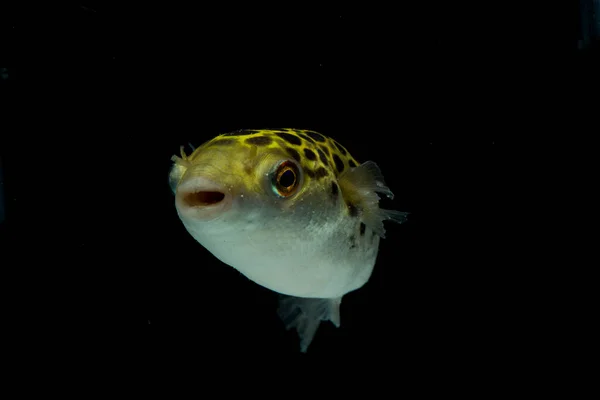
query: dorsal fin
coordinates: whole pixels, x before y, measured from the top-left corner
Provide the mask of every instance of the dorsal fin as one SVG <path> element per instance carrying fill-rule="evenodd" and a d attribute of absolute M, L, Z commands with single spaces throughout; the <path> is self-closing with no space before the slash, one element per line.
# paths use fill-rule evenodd
<path fill-rule="evenodd" d="M 386 185 L 383 176 L 378 166 L 373 161 L 368 161 L 355 168 L 352 168 L 344 172 L 339 179 L 339 184 L 345 200 L 357 207 L 360 213 L 360 218 L 362 222 L 380 236 L 385 239 L 385 230 L 383 224 L 383 220 L 389 219 L 398 223 L 404 222 L 408 213 L 391 210 L 387 210 L 379 208 L 379 202 L 380 196 L 376 193 L 382 193 L 392 200 L 394 196 L 390 189 Z"/>

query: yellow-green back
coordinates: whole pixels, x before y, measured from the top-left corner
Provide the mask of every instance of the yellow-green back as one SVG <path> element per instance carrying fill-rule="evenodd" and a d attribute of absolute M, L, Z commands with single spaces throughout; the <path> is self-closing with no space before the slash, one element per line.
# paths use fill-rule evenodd
<path fill-rule="evenodd" d="M 220 135 L 205 143 L 187 158 L 191 161 L 208 146 L 225 146 L 240 145 L 249 148 L 256 146 L 260 148 L 269 149 L 277 148 L 282 149 L 291 157 L 300 163 L 307 177 L 318 180 L 332 174 L 337 178 L 343 172 L 358 165 L 356 161 L 344 147 L 333 139 L 313 131 L 305 130 L 283 129 L 273 130 L 262 129 L 258 130 L 241 130 Z"/>

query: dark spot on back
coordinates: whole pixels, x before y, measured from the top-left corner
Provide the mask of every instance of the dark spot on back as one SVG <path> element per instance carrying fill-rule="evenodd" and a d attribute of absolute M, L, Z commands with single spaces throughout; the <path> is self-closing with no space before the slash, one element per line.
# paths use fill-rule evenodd
<path fill-rule="evenodd" d="M 311 150 L 307 148 L 305 148 L 304 151 L 305 156 L 310 160 L 316 160 L 316 154 Z"/>
<path fill-rule="evenodd" d="M 289 143 L 295 145 L 301 145 L 302 143 L 301 139 L 295 135 L 289 133 L 283 132 L 275 132 L 275 134 L 283 139 Z"/>
<path fill-rule="evenodd" d="M 366 230 L 366 226 L 365 224 L 361 222 L 360 225 L 360 235 L 362 236 L 364 235 Z"/>
<path fill-rule="evenodd" d="M 335 154 L 334 153 L 333 158 L 337 170 L 340 174 L 344 169 L 344 164 L 337 154 Z"/>
<path fill-rule="evenodd" d="M 347 153 L 346 149 L 340 144 L 335 141 L 333 141 L 335 146 L 341 153 L 341 154 L 345 156 Z"/>
<path fill-rule="evenodd" d="M 350 167 L 355 168 L 357 167 L 357 164 L 352 160 L 350 160 L 349 163 Z"/>
<path fill-rule="evenodd" d="M 351 217 L 355 217 L 358 216 L 358 209 L 354 204 L 350 203 L 348 205 L 349 214 Z"/>
<path fill-rule="evenodd" d="M 237 142 L 233 139 L 218 139 L 212 142 L 211 141 L 211 145 L 218 146 L 223 146 L 232 145 Z"/>
<path fill-rule="evenodd" d="M 319 156 L 322 163 L 326 165 L 329 165 L 328 160 L 324 152 L 320 149 L 316 150 L 318 151 Z"/>
<path fill-rule="evenodd" d="M 332 182 L 331 191 L 333 196 L 336 197 L 337 197 L 339 190 L 339 188 L 336 182 Z"/>
<path fill-rule="evenodd" d="M 289 155 L 294 158 L 297 162 L 301 162 L 301 157 L 297 150 L 287 147 L 286 150 Z"/>
<path fill-rule="evenodd" d="M 325 154 L 328 155 L 329 155 L 329 148 L 325 146 L 320 146 L 320 147 Z"/>
<path fill-rule="evenodd" d="M 298 133 L 299 136 L 308 141 L 312 143 L 315 143 L 315 140 L 312 138 L 302 133 Z"/>
<path fill-rule="evenodd" d="M 320 178 L 324 177 L 328 175 L 328 173 L 326 169 L 322 167 L 319 167 L 315 172 L 315 177 L 319 179 Z"/>
<path fill-rule="evenodd" d="M 232 132 L 223 134 L 223 136 L 240 136 L 253 134 L 258 132 L 255 130 L 239 130 Z"/>
<path fill-rule="evenodd" d="M 306 132 L 306 134 L 315 140 L 319 142 L 324 142 L 326 141 L 325 137 L 318 133 L 314 132 Z"/>
<path fill-rule="evenodd" d="M 313 172 L 310 168 L 304 168 L 304 171 L 306 175 L 312 178 L 316 177 L 315 176 L 314 170 Z"/>
<path fill-rule="evenodd" d="M 266 136 L 258 136 L 250 138 L 249 138 L 244 141 L 248 144 L 262 146 L 268 145 L 272 143 L 272 139 L 270 137 Z"/>

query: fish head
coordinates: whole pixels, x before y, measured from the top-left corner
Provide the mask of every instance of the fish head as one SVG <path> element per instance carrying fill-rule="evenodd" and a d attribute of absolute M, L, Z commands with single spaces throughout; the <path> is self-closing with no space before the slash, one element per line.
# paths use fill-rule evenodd
<path fill-rule="evenodd" d="M 171 186 L 175 194 L 175 205 L 179 216 L 189 233 L 216 256 L 229 264 L 235 263 L 251 254 L 272 259 L 290 256 L 290 248 L 307 247 L 317 234 L 321 236 L 334 219 L 339 218 L 341 203 L 338 199 L 337 190 L 332 194 L 332 186 L 335 176 L 330 170 L 316 174 L 318 161 L 303 158 L 284 141 L 273 135 L 221 135 L 201 146 L 188 156 L 182 151 L 181 157 L 173 156 L 174 163 L 170 176 Z"/>

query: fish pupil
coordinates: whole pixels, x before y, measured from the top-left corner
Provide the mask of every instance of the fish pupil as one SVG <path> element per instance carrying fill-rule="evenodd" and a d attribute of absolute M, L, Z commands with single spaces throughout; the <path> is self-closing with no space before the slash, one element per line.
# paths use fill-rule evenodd
<path fill-rule="evenodd" d="M 294 185 L 296 178 L 295 174 L 294 173 L 291 169 L 288 169 L 280 176 L 279 183 L 282 187 L 287 188 L 288 188 Z"/>
<path fill-rule="evenodd" d="M 296 164 L 289 160 L 287 160 L 280 164 L 277 168 L 272 184 L 272 188 L 277 195 L 284 198 L 291 196 L 295 191 L 299 183 L 300 172 Z"/>

